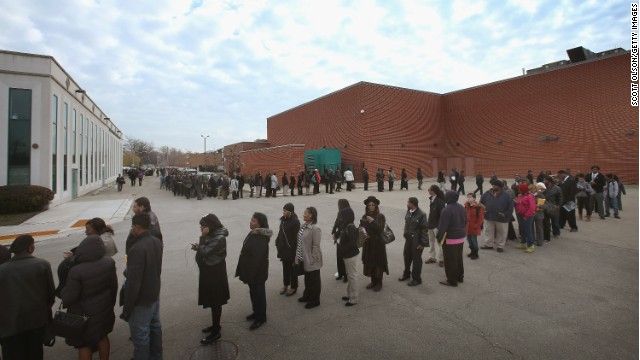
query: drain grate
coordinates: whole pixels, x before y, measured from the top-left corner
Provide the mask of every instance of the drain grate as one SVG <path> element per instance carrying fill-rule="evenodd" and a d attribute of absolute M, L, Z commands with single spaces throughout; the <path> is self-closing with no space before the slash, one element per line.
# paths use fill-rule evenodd
<path fill-rule="evenodd" d="M 201 346 L 191 354 L 190 360 L 235 360 L 238 355 L 238 349 L 236 345 L 230 342 L 220 340 L 208 346 Z"/>

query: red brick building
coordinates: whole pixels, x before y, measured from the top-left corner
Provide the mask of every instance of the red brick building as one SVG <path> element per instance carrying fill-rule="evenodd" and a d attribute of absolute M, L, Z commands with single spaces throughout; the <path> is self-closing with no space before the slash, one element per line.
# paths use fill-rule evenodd
<path fill-rule="evenodd" d="M 548 71 L 514 78 L 444 94 L 438 94 L 383 85 L 361 82 L 267 118 L 268 148 L 240 152 L 244 173 L 275 171 L 279 173 L 303 170 L 304 149 L 340 148 L 344 166 L 353 165 L 355 175 L 359 180 L 363 164 L 372 174 L 379 167 L 386 169 L 392 166 L 398 176 L 402 168 L 406 168 L 411 178 L 415 178 L 416 168 L 421 166 L 426 176 L 435 176 L 440 168 L 450 170 L 453 166 L 464 170 L 469 178 L 479 171 L 487 177 L 494 171 L 503 178 L 532 169 L 536 174 L 541 170 L 550 170 L 554 173 L 560 168 L 570 168 L 573 173 L 589 170 L 592 164 L 598 164 L 604 172 L 615 172 L 627 183 L 638 183 L 638 108 L 630 106 L 630 53 L 623 53 L 564 66 Z"/>

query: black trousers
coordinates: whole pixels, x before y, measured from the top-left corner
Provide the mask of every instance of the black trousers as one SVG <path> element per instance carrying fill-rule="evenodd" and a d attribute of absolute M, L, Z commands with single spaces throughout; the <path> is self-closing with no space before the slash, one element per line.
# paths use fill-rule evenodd
<path fill-rule="evenodd" d="M 409 277 L 409 274 L 414 281 L 421 283 L 422 281 L 421 275 L 422 263 L 422 254 L 423 250 L 417 250 L 417 244 L 411 239 L 405 238 L 405 242 L 403 251 L 404 263 L 404 275 Z"/>
<path fill-rule="evenodd" d="M 456 190 L 457 188 L 457 182 L 455 181 L 450 181 L 451 186 L 451 190 L 454 191 L 458 191 Z"/>
<path fill-rule="evenodd" d="M 320 304 L 321 284 L 320 270 L 313 271 L 304 273 L 304 280 L 305 288 L 303 294 L 303 298 L 306 299 L 308 303 L 316 304 Z"/>
<path fill-rule="evenodd" d="M 284 287 L 289 286 L 293 289 L 297 289 L 298 287 L 298 276 L 295 274 L 293 266 L 293 262 L 286 261 L 282 261 L 283 271 L 283 283 Z"/>
<path fill-rule="evenodd" d="M 446 244 L 446 240 L 442 246 L 443 252 L 445 272 L 447 278 L 447 282 L 453 285 L 457 285 L 457 283 L 463 281 L 464 277 L 463 256 L 463 249 L 464 243 L 452 245 Z"/>
<path fill-rule="evenodd" d="M 346 191 L 347 189 L 347 191 L 351 191 L 352 189 L 352 183 L 354 182 L 350 181 L 345 182 L 347 183 Z"/>
<path fill-rule="evenodd" d="M 253 313 L 255 316 L 255 321 L 260 322 L 266 322 L 266 296 L 265 283 L 260 283 L 258 284 L 249 284 L 250 294 L 252 305 Z"/>
<path fill-rule="evenodd" d="M 383 192 L 384 190 L 384 183 L 383 181 L 379 181 L 377 182 L 378 186 L 378 190 L 379 192 Z"/>
<path fill-rule="evenodd" d="M 483 184 L 477 184 L 477 188 L 474 192 L 474 194 L 478 192 L 479 191 L 481 196 L 483 193 Z"/>
<path fill-rule="evenodd" d="M 388 183 L 389 189 L 390 192 L 391 190 L 392 192 L 394 183 L 393 181 L 389 181 Z"/>
<path fill-rule="evenodd" d="M 338 276 L 341 277 L 346 277 L 347 275 L 343 256 L 342 255 L 342 249 L 340 248 L 340 244 L 336 244 L 336 254 L 337 264 Z"/>
<path fill-rule="evenodd" d="M 212 334 L 215 334 L 220 332 L 221 328 L 220 323 L 221 319 L 222 307 L 221 305 L 215 305 L 211 307 L 212 329 L 213 329 Z"/>
<path fill-rule="evenodd" d="M 2 346 L 2 359 L 7 360 L 43 360 L 43 342 L 44 328 L 38 328 L 4 338 L 0 339 L 0 343 Z"/>
<path fill-rule="evenodd" d="M 563 229 L 567 222 L 569 222 L 568 223 L 571 229 L 577 229 L 576 218 L 576 214 L 575 209 L 571 210 L 572 211 L 567 211 L 562 207 L 561 206 L 559 213 L 559 227 Z"/>
<path fill-rule="evenodd" d="M 369 186 L 368 180 L 365 180 L 364 183 L 364 190 L 367 191 L 368 191 L 368 184 Z"/>
<path fill-rule="evenodd" d="M 465 190 L 464 183 L 459 183 L 458 186 L 458 193 L 461 194 L 465 195 Z"/>

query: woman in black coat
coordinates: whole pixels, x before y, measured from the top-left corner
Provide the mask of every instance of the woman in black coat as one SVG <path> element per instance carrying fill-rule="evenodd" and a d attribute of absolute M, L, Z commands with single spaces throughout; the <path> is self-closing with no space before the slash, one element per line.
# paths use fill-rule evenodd
<path fill-rule="evenodd" d="M 280 292 L 281 295 L 285 294 L 288 298 L 296 293 L 298 286 L 298 276 L 293 266 L 296 253 L 297 235 L 300 228 L 300 222 L 294 211 L 295 209 L 293 203 L 286 203 L 283 208 L 283 215 L 280 219 L 280 226 L 276 241 L 277 257 L 281 260 L 283 269 L 283 282 L 284 286 Z"/>
<path fill-rule="evenodd" d="M 404 189 L 408 190 L 408 176 L 407 172 L 405 168 L 403 168 L 401 174 L 401 183 L 400 190 Z"/>
<path fill-rule="evenodd" d="M 367 238 L 362 249 L 362 259 L 364 266 L 364 275 L 371 278 L 371 283 L 366 286 L 367 289 L 372 289 L 377 292 L 382 289 L 383 272 L 389 274 L 386 250 L 386 246 L 382 239 L 382 233 L 385 227 L 386 219 L 384 215 L 380 213 L 379 208 L 380 201 L 375 196 L 370 196 L 363 202 L 366 206 L 365 213 L 360 221 L 360 231 L 366 233 Z"/>
<path fill-rule="evenodd" d="M 212 325 L 202 330 L 205 333 L 211 333 L 206 337 L 200 340 L 203 345 L 207 345 L 217 340 L 221 337 L 220 330 L 220 322 L 222 305 L 226 304 L 230 297 L 229 287 L 226 268 L 226 238 L 229 234 L 227 230 L 220 222 L 217 216 L 213 214 L 208 214 L 199 221 L 200 225 L 201 235 L 198 244 L 192 244 L 192 250 L 196 251 L 195 259 L 200 270 L 199 281 L 199 291 L 198 304 L 206 308 L 211 308 L 211 313 Z"/>
<path fill-rule="evenodd" d="M 114 308 L 118 286 L 115 263 L 111 257 L 105 257 L 105 246 L 100 236 L 92 235 L 84 239 L 75 251 L 73 265 L 69 271 L 67 278 L 66 285 L 62 291 L 62 302 L 69 312 L 87 316 L 88 320 L 81 338 L 67 338 L 66 343 L 79 349 L 79 359 L 92 359 L 93 348 L 97 346 L 99 353 L 100 359 L 109 359 L 110 345 L 108 334 L 112 332 L 115 319 Z"/>
<path fill-rule="evenodd" d="M 257 212 L 253 214 L 250 223 L 250 231 L 243 243 L 235 275 L 244 283 L 249 286 L 251 301 L 252 303 L 253 313 L 246 317 L 247 320 L 254 320 L 249 330 L 255 330 L 262 326 L 266 321 L 266 300 L 265 283 L 268 277 L 269 257 L 269 249 L 268 244 L 273 233 L 269 228 L 268 221 L 266 215 Z"/>
<path fill-rule="evenodd" d="M 350 208 L 350 202 L 346 199 L 338 199 L 338 214 L 334 223 L 332 230 L 332 237 L 336 246 L 337 271 L 338 269 L 336 280 L 342 280 L 346 283 L 348 280 L 343 257 L 340 243 L 338 241 L 342 228 L 340 224 L 340 219 L 339 217 L 340 211 L 346 208 Z"/>

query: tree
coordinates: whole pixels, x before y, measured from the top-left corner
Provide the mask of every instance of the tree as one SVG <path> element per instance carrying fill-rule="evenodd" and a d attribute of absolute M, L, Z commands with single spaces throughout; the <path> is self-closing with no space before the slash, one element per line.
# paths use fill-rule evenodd
<path fill-rule="evenodd" d="M 237 174 L 241 173 L 242 164 L 239 153 L 237 150 L 237 144 L 230 149 L 229 154 L 225 153 L 223 158 L 228 166 L 228 174 L 231 175 L 235 172 Z"/>
<path fill-rule="evenodd" d="M 143 164 L 156 163 L 157 159 L 153 143 L 144 141 L 144 140 L 133 138 L 126 138 L 123 146 L 125 152 L 130 152 L 134 154 L 141 159 L 139 163 Z"/>

